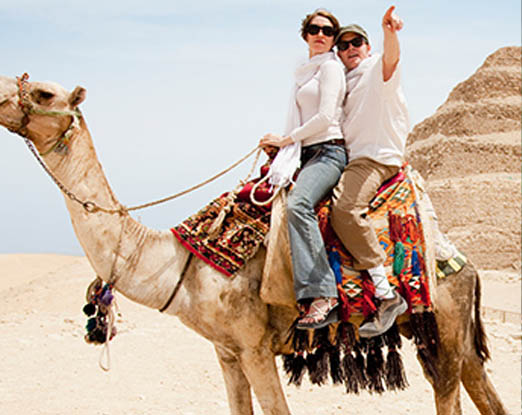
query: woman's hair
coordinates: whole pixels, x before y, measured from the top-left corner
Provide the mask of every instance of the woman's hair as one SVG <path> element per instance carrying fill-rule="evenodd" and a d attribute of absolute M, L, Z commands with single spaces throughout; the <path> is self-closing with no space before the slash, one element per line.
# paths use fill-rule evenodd
<path fill-rule="evenodd" d="M 332 23 L 334 30 L 334 38 L 339 31 L 340 26 L 339 22 L 335 16 L 327 10 L 323 9 L 316 9 L 313 13 L 309 14 L 302 20 L 301 29 L 301 37 L 306 41 L 307 32 L 307 28 L 311 21 L 317 16 L 321 16 L 326 18 Z"/>

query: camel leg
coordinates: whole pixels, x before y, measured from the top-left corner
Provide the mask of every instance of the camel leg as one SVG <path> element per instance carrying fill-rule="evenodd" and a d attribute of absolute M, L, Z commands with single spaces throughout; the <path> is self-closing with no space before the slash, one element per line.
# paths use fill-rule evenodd
<path fill-rule="evenodd" d="M 462 415 L 460 395 L 461 374 L 462 370 L 464 355 L 464 346 L 466 338 L 466 332 L 467 324 L 457 319 L 450 320 L 451 315 L 444 315 L 451 309 L 447 307 L 440 307 L 436 316 L 439 329 L 440 342 L 438 356 L 436 363 L 435 362 L 437 374 L 435 378 L 431 377 L 425 369 L 426 378 L 431 382 L 433 388 L 437 415 Z M 447 324 L 449 320 L 452 324 Z"/>
<path fill-rule="evenodd" d="M 491 383 L 481 361 L 474 351 L 471 349 L 465 359 L 462 370 L 462 381 L 467 392 L 479 411 L 481 415 L 507 415 L 508 413 L 501 401 L 494 387 Z"/>
<path fill-rule="evenodd" d="M 216 353 L 220 364 L 225 382 L 229 407 L 232 415 L 253 415 L 253 411 L 250 387 L 250 385 L 241 368 L 238 358 L 224 349 L 218 346 L 215 346 Z"/>
<path fill-rule="evenodd" d="M 440 356 L 441 362 L 437 365 L 439 374 L 438 379 L 431 382 L 434 390 L 434 395 L 436 407 L 437 415 L 461 415 L 462 413 L 460 398 L 460 380 L 461 366 L 460 359 L 450 356 L 447 358 Z"/>
<path fill-rule="evenodd" d="M 241 366 L 253 389 L 257 399 L 263 411 L 264 415 L 291 415 L 282 389 L 275 361 L 275 357 L 269 347 L 262 347 L 245 349 L 241 354 Z"/>

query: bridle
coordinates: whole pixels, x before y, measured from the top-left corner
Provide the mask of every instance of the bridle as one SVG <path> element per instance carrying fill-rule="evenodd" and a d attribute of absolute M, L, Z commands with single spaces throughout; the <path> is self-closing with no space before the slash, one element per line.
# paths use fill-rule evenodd
<path fill-rule="evenodd" d="M 20 77 L 16 77 L 18 88 L 18 104 L 24 115 L 22 119 L 20 127 L 17 129 L 9 129 L 27 139 L 29 134 L 27 127 L 29 120 L 29 115 L 60 116 L 71 116 L 71 122 L 67 128 L 59 137 L 54 140 L 54 144 L 47 150 L 39 153 L 41 157 L 47 155 L 53 151 L 67 153 L 73 131 L 79 127 L 82 115 L 78 108 L 71 111 L 44 110 L 35 106 L 29 99 L 28 84 L 29 75 L 25 73 Z"/>

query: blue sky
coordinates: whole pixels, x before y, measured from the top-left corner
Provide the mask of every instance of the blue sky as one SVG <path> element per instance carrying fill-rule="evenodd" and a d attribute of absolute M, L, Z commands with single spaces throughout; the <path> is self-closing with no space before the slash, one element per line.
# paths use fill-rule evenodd
<path fill-rule="evenodd" d="M 268 132 L 281 132 L 284 124 L 293 70 L 306 53 L 306 46 L 298 34 L 301 18 L 318 7 L 328 8 L 345 24 L 356 22 L 368 29 L 374 50 L 381 51 L 382 37 L 380 22 L 388 6 L 394 4 L 406 24 L 401 34 L 403 87 L 409 104 L 412 126 L 433 114 L 456 84 L 472 75 L 488 55 L 503 46 L 521 45 L 520 0 L 487 1 L 483 0 L 437 1 L 402 0 L 393 3 L 377 0 L 312 1 L 306 0 L 265 1 L 255 0 L 198 1 L 190 3 L 183 1 L 72 1 L 0 0 L 1 74 L 14 77 L 28 71 L 32 80 L 52 80 L 71 90 L 77 85 L 87 88 L 87 98 L 81 107 L 111 186 L 123 204 L 132 205 L 156 199 L 192 186 L 228 166 L 255 147 L 260 137 Z M 36 163 L 20 138 L 4 130 L 0 130 L 2 149 L 0 168 L 0 253 L 56 253 L 82 255 L 60 192 Z M 224 191 L 234 188 L 250 168 L 252 159 L 212 185 L 164 205 L 138 212 L 134 216 L 148 226 L 158 229 L 169 229 Z"/>

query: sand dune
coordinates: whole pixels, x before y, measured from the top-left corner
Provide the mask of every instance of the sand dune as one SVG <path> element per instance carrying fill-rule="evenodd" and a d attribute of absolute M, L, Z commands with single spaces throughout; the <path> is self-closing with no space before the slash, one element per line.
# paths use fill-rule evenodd
<path fill-rule="evenodd" d="M 210 343 L 185 327 L 176 319 L 133 303 L 120 296 L 116 296 L 122 315 L 117 324 L 119 332 L 110 345 L 111 371 L 105 372 L 99 368 L 98 361 L 102 348 L 86 344 L 83 339 L 86 318 L 82 312 L 86 287 L 95 276 L 85 258 L 53 255 L 0 255 L 0 294 L 3 299 L 0 311 L 0 342 L 4 357 L 0 363 L 0 390 L 2 415 L 53 415 L 64 414 L 87 415 L 159 415 L 172 414 L 193 415 L 200 414 L 229 415 L 221 372 Z M 371 395 L 365 392 L 358 396 L 346 395 L 342 387 L 326 386 L 320 388 L 306 383 L 299 388 L 285 385 L 285 391 L 294 415 L 303 415 L 317 414 L 326 415 L 332 414 L 358 415 L 363 412 L 374 414 L 407 414 L 434 413 L 432 389 L 423 376 L 411 343 L 405 342 L 402 352 L 410 386 L 405 392 Z M 505 323 L 496 317 L 485 319 L 493 357 L 487 364 L 488 371 L 510 413 L 519 413 L 520 405 L 521 324 Z M 520 279 L 513 275 L 491 271 L 482 273 L 484 284 L 484 305 L 494 308 L 506 306 L 513 311 L 520 310 Z M 477 413 L 464 391 L 463 407 L 465 415 Z"/>

